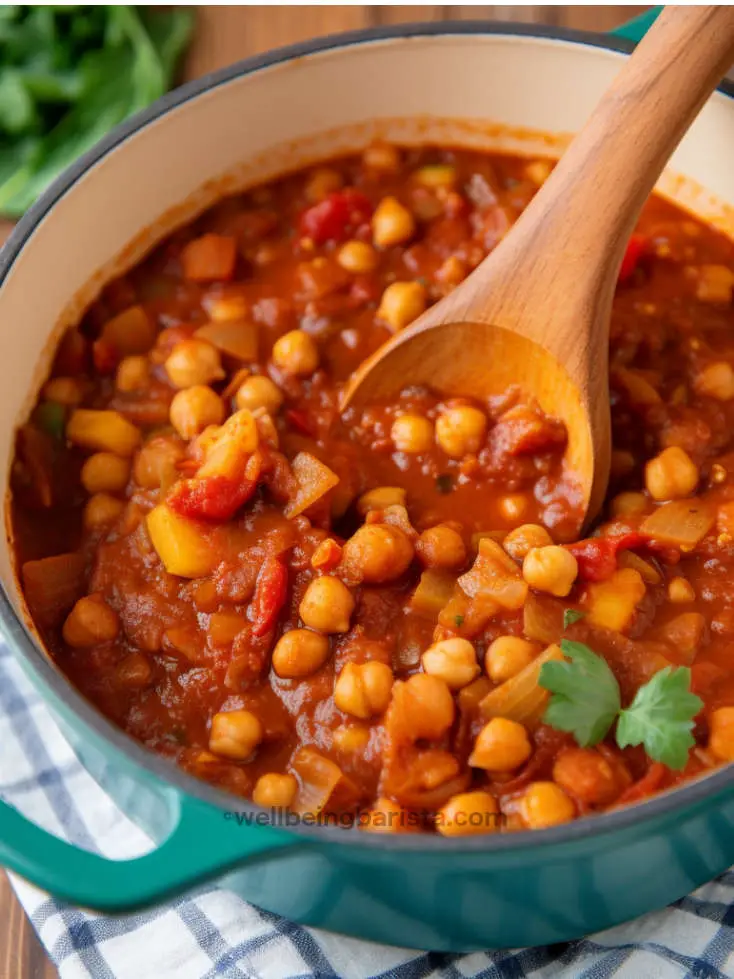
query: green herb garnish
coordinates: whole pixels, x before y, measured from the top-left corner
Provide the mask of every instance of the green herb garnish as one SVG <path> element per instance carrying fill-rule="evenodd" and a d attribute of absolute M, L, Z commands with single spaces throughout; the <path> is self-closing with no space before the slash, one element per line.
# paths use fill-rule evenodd
<path fill-rule="evenodd" d="M 703 706 L 702 700 L 690 691 L 691 670 L 686 667 L 676 668 L 666 667 L 657 673 L 643 686 L 639 688 L 630 706 L 621 712 L 617 726 L 616 739 L 620 748 L 642 744 L 650 757 L 672 769 L 680 770 L 686 765 L 690 748 L 696 743 L 692 733 L 695 717 Z"/>
<path fill-rule="evenodd" d="M 551 661 L 542 665 L 538 684 L 553 693 L 544 716 L 544 721 L 554 728 L 572 733 L 580 746 L 584 747 L 596 744 L 604 738 L 619 713 L 621 705 L 619 685 L 607 662 L 584 644 L 564 639 L 561 643 L 561 650 L 572 662 Z"/>
<path fill-rule="evenodd" d="M 440 474 L 435 481 L 436 491 L 444 495 L 451 492 L 453 488 L 453 477 L 449 474 Z"/>
<path fill-rule="evenodd" d="M 580 747 L 598 744 L 617 721 L 616 740 L 620 748 L 641 744 L 651 759 L 678 771 L 686 765 L 690 748 L 696 743 L 692 733 L 695 715 L 704 707 L 702 700 L 690 691 L 691 671 L 685 667 L 665 667 L 639 688 L 630 706 L 622 710 L 619 685 L 605 659 L 584 644 L 562 639 L 561 650 L 570 662 L 550 661 L 541 667 L 538 684 L 552 694 L 543 718 L 551 727 L 572 733 Z"/>
<path fill-rule="evenodd" d="M 585 617 L 586 613 L 575 609 L 565 609 L 563 616 L 563 626 L 564 630 L 578 621 Z"/>
<path fill-rule="evenodd" d="M 67 6 L 0 6 L 0 213 L 19 217 L 62 170 L 93 145 L 110 129 L 163 94 L 173 82 L 176 65 L 189 40 L 194 21 L 192 10 L 179 8 L 162 12 L 133 5 Z"/>
<path fill-rule="evenodd" d="M 454 618 L 455 625 L 459 628 L 463 625 L 465 619 L 463 615 L 457 614 Z"/>
<path fill-rule="evenodd" d="M 64 406 L 56 402 L 48 401 L 38 405 L 34 412 L 33 418 L 39 428 L 49 435 L 56 439 L 60 440 L 64 439 L 66 416 L 66 412 Z"/>

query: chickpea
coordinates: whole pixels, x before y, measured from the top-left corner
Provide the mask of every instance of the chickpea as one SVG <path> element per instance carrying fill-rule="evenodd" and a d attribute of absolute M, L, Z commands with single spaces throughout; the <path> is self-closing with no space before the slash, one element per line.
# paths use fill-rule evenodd
<path fill-rule="evenodd" d="M 274 364 L 285 373 L 297 376 L 306 376 L 311 374 L 317 369 L 319 362 L 319 351 L 314 341 L 307 333 L 297 329 L 288 332 L 278 339 L 272 347 L 272 359 Z"/>
<path fill-rule="evenodd" d="M 493 772 L 511 772 L 527 761 L 532 752 L 532 747 L 525 728 L 522 724 L 502 717 L 495 717 L 486 724 L 477 737 L 473 751 L 469 758 L 469 765 Z"/>
<path fill-rule="evenodd" d="M 101 643 L 108 642 L 116 638 L 120 629 L 119 616 L 106 602 L 101 595 L 94 594 L 78 599 L 65 621 L 62 632 L 64 641 L 73 648 L 89 648 Z"/>
<path fill-rule="evenodd" d="M 100 530 L 114 523 L 122 514 L 125 508 L 124 502 L 104 492 L 93 494 L 88 500 L 83 512 L 83 524 L 86 530 Z"/>
<path fill-rule="evenodd" d="M 123 393 L 129 393 L 143 389 L 147 385 L 150 375 L 150 366 L 147 357 L 135 355 L 123 358 L 117 367 L 115 383 L 117 390 Z"/>
<path fill-rule="evenodd" d="M 449 457 L 459 459 L 470 453 L 478 452 L 484 440 L 487 426 L 487 420 L 485 414 L 478 408 L 468 405 L 459 405 L 445 409 L 439 416 L 436 423 L 436 439 L 439 446 Z"/>
<path fill-rule="evenodd" d="M 543 526 L 535 524 L 523 524 L 508 533 L 502 543 L 503 548 L 514 560 L 523 561 L 531 549 L 553 545 L 553 541 L 549 533 Z"/>
<path fill-rule="evenodd" d="M 573 802 L 561 787 L 550 781 L 532 782 L 521 799 L 520 812 L 524 822 L 529 828 L 540 829 L 560 824 L 569 821 L 575 817 L 576 811 Z"/>
<path fill-rule="evenodd" d="M 485 668 L 487 673 L 495 683 L 502 683 L 514 677 L 529 665 L 536 658 L 540 651 L 539 645 L 522 638 L 508 635 L 499 637 L 492 642 L 487 650 L 485 658 Z"/>
<path fill-rule="evenodd" d="M 611 500 L 610 510 L 612 517 L 621 518 L 638 515 L 645 513 L 648 508 L 649 504 L 648 498 L 643 493 L 629 491 L 620 493 Z"/>
<path fill-rule="evenodd" d="M 372 716 L 383 713 L 389 704 L 393 682 L 393 673 L 389 665 L 373 660 L 362 664 L 347 663 L 337 678 L 334 690 L 334 704 L 338 709 L 358 718 L 365 720 Z"/>
<path fill-rule="evenodd" d="M 457 176 L 455 167 L 447 164 L 435 164 L 423 166 L 413 173 L 413 180 L 421 186 L 429 189 L 450 188 L 456 183 Z"/>
<path fill-rule="evenodd" d="M 365 148 L 362 159 L 365 166 L 371 169 L 389 172 L 393 172 L 399 169 L 401 161 L 400 151 L 394 146 L 390 144 L 381 142 L 377 142 Z"/>
<path fill-rule="evenodd" d="M 396 505 L 405 506 L 406 500 L 406 490 L 401 487 L 379 487 L 370 490 L 360 496 L 357 505 L 358 512 L 363 516 L 368 512 L 372 510 L 383 510 L 390 506 Z"/>
<path fill-rule="evenodd" d="M 694 385 L 696 392 L 722 402 L 731 400 L 734 396 L 734 370 L 730 364 L 722 361 L 709 364 L 701 370 L 695 379 Z"/>
<path fill-rule="evenodd" d="M 415 826 L 418 820 L 416 814 L 410 813 L 393 800 L 387 797 L 379 797 L 368 812 L 360 814 L 359 827 L 362 831 L 382 833 L 397 833 L 410 831 L 412 819 Z"/>
<path fill-rule="evenodd" d="M 686 603 L 694 601 L 696 597 L 695 591 L 690 583 L 682 577 L 675 577 L 668 583 L 668 597 L 671 602 L 676 603 Z"/>
<path fill-rule="evenodd" d="M 373 241 L 380 248 L 385 248 L 407 242 L 413 235 L 416 229 L 415 220 L 411 212 L 394 197 L 385 197 L 379 203 L 373 215 L 372 222 Z"/>
<path fill-rule="evenodd" d="M 499 502 L 499 510 L 501 515 L 506 521 L 514 523 L 521 519 L 527 514 L 530 503 L 530 499 L 527 493 L 513 493 L 504 495 Z"/>
<path fill-rule="evenodd" d="M 396 418 L 391 427 L 391 438 L 395 447 L 398 451 L 410 454 L 417 454 L 429 451 L 433 444 L 434 431 L 431 422 L 423 416 L 412 414 L 406 414 Z"/>
<path fill-rule="evenodd" d="M 554 545 L 530 549 L 523 562 L 523 577 L 530 586 L 540 591 L 546 592 L 557 597 L 564 597 L 568 595 L 578 574 L 578 564 L 574 555 L 562 547 Z"/>
<path fill-rule="evenodd" d="M 647 490 L 656 502 L 684 498 L 692 494 L 697 486 L 699 475 L 697 468 L 685 450 L 677 446 L 671 446 L 649 461 L 645 467 L 645 482 Z"/>
<path fill-rule="evenodd" d="M 221 365 L 220 354 L 216 347 L 202 339 L 192 338 L 176 344 L 165 362 L 165 370 L 173 386 L 180 389 L 189 388 L 196 385 L 206 385 L 214 381 L 222 379 L 225 375 Z"/>
<path fill-rule="evenodd" d="M 225 409 L 222 399 L 209 387 L 205 385 L 196 385 L 189 388 L 178 391 L 171 401 L 169 412 L 171 424 L 182 438 L 189 440 L 200 434 L 208 425 L 219 425 L 224 421 Z"/>
<path fill-rule="evenodd" d="M 263 736 L 263 729 L 260 720 L 251 712 L 247 710 L 234 710 L 227 712 L 218 712 L 212 719 L 209 743 L 209 750 L 216 755 L 222 756 L 237 761 L 247 761 L 261 741 Z"/>
<path fill-rule="evenodd" d="M 184 448 L 178 441 L 169 436 L 154 436 L 142 446 L 135 459 L 133 469 L 134 480 L 141 487 L 147 489 L 159 489 L 164 483 L 169 484 L 173 482 L 178 473 L 176 465 L 184 456 Z"/>
<path fill-rule="evenodd" d="M 541 160 L 533 161 L 525 166 L 525 174 L 530 181 L 539 187 L 548 179 L 553 169 L 553 163 L 547 160 Z"/>
<path fill-rule="evenodd" d="M 401 330 L 424 312 L 427 306 L 427 300 L 425 288 L 419 282 L 394 282 L 387 286 L 383 292 L 376 316 L 382 320 L 395 332 Z"/>
<path fill-rule="evenodd" d="M 308 629 L 293 629 L 283 634 L 278 641 L 272 654 L 272 666 L 278 676 L 287 679 L 295 679 L 307 676 L 317 671 L 326 661 L 330 652 L 330 643 L 326 636 Z"/>
<path fill-rule="evenodd" d="M 437 812 L 435 827 L 441 835 L 449 837 L 482 834 L 494 831 L 499 825 L 499 812 L 496 800 L 488 791 L 479 790 L 455 795 Z"/>
<path fill-rule="evenodd" d="M 442 678 L 451 690 L 458 690 L 466 686 L 476 678 L 480 671 L 475 651 L 471 642 L 462 638 L 449 638 L 436 643 L 423 653 L 421 660 L 425 673 Z"/>
<path fill-rule="evenodd" d="M 460 534 L 451 527 L 439 524 L 423 532 L 419 537 L 415 546 L 416 554 L 425 567 L 446 569 L 460 567 L 465 564 L 467 556 L 466 547 Z"/>
<path fill-rule="evenodd" d="M 621 477 L 632 472 L 635 466 L 635 458 L 633 454 L 626 450 L 613 449 L 611 457 L 610 474 L 614 477 Z"/>
<path fill-rule="evenodd" d="M 309 584 L 299 606 L 299 613 L 302 620 L 309 627 L 323 633 L 344 633 L 350 629 L 350 619 L 355 606 L 355 601 L 349 589 L 340 579 L 329 575 L 325 575 L 313 579 Z"/>
<path fill-rule="evenodd" d="M 247 316 L 250 310 L 250 305 L 245 296 L 233 294 L 220 296 L 212 300 L 208 305 L 207 310 L 210 320 L 216 322 L 229 322 L 243 319 Z"/>
<path fill-rule="evenodd" d="M 352 724 L 348 725 L 341 725 L 333 731 L 333 746 L 338 750 L 347 754 L 352 754 L 360 752 L 366 748 L 370 738 L 370 730 L 369 726 L 362 724 Z"/>
<path fill-rule="evenodd" d="M 415 740 L 421 739 L 436 740 L 442 737 L 453 724 L 455 713 L 454 699 L 446 682 L 439 677 L 424 673 L 418 673 L 409 677 L 404 683 L 404 703 L 407 716 L 408 729 Z"/>
<path fill-rule="evenodd" d="M 319 167 L 310 174 L 305 185 L 305 195 L 309 203 L 316 203 L 322 200 L 331 193 L 340 190 L 343 184 L 343 180 L 341 174 L 336 170 L 326 167 Z"/>
<path fill-rule="evenodd" d="M 709 741 L 708 746 L 710 751 L 718 760 L 728 762 L 734 761 L 734 706 L 726 706 L 715 709 L 711 712 L 708 719 L 709 723 Z"/>
<path fill-rule="evenodd" d="M 337 262 L 345 270 L 356 274 L 367 273 L 375 269 L 378 263 L 379 258 L 374 248 L 368 243 L 357 240 L 352 240 L 345 243 L 339 250 L 337 254 Z"/>
<path fill-rule="evenodd" d="M 395 580 L 407 570 L 413 558 L 413 546 L 406 534 L 394 526 L 378 524 L 365 524 L 344 544 L 342 564 L 356 571 L 362 581 L 368 584 L 378 584 Z"/>
<path fill-rule="evenodd" d="M 82 467 L 80 475 L 82 485 L 89 494 L 122 492 L 125 488 L 129 479 L 131 466 L 129 459 L 123 458 L 112 453 L 103 451 L 94 454 L 87 458 Z"/>
<path fill-rule="evenodd" d="M 253 790 L 252 799 L 254 803 L 264 808 L 277 809 L 285 809 L 292 805 L 298 789 L 298 782 L 292 774 L 268 773 L 259 777 Z"/>
<path fill-rule="evenodd" d="M 253 412 L 260 408 L 272 415 L 276 415 L 283 402 L 283 396 L 278 386 L 267 377 L 260 375 L 253 375 L 245 379 L 237 391 L 235 398 L 237 409 L 248 409 Z"/>
<path fill-rule="evenodd" d="M 84 388 L 81 380 L 73 377 L 58 377 L 50 380 L 44 386 L 43 393 L 44 399 L 69 407 L 76 407 L 82 402 L 84 394 Z"/>
<path fill-rule="evenodd" d="M 613 768 L 605 758 L 595 749 L 583 748 L 568 748 L 559 755 L 553 767 L 553 781 L 567 792 L 577 797 L 589 805 L 608 805 L 618 796 L 619 788 Z"/>

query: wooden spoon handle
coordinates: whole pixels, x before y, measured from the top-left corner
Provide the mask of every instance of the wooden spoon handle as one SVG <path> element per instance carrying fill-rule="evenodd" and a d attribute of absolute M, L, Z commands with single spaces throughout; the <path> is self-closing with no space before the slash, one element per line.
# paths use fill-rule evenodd
<path fill-rule="evenodd" d="M 628 59 L 586 124 L 514 228 L 500 259 L 505 270 L 514 269 L 520 288 L 535 293 L 535 301 L 526 293 L 524 306 L 543 308 L 542 298 L 552 284 L 557 289 L 559 273 L 569 282 L 569 299 L 580 290 L 574 283 L 583 283 L 584 298 L 604 305 L 611 297 L 624 250 L 640 212 L 663 167 L 705 101 L 734 60 L 734 6 L 666 7 L 632 56 Z"/>

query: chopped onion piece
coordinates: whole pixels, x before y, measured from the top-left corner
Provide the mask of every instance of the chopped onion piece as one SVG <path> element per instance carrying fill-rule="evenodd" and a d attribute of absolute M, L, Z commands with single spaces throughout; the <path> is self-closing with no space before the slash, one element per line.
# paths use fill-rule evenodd
<path fill-rule="evenodd" d="M 297 813 L 318 814 L 324 810 L 343 777 L 342 770 L 337 764 L 311 748 L 301 747 L 295 754 L 290 766 L 298 778 L 299 788 L 291 810 Z"/>
<path fill-rule="evenodd" d="M 304 451 L 298 453 L 291 463 L 291 469 L 296 483 L 296 494 L 288 503 L 284 510 L 285 516 L 290 519 L 302 513 L 324 496 L 339 483 L 339 478 L 331 469 L 310 453 Z"/>
<path fill-rule="evenodd" d="M 555 644 L 550 646 L 531 663 L 517 674 L 491 691 L 480 703 L 480 714 L 487 721 L 495 717 L 506 718 L 526 725 L 536 723 L 540 721 L 550 695 L 548 691 L 538 685 L 539 674 L 544 663 L 554 660 L 562 660 L 563 656 L 559 647 Z"/>
<path fill-rule="evenodd" d="M 644 520 L 639 529 L 641 533 L 648 535 L 656 540 L 690 550 L 701 541 L 712 528 L 716 520 L 716 510 L 713 505 L 698 498 L 671 501 L 658 508 Z"/>
<path fill-rule="evenodd" d="M 505 609 L 515 610 L 522 607 L 528 595 L 528 587 L 517 565 L 506 553 L 498 543 L 489 537 L 480 539 L 477 557 L 471 570 L 459 578 L 458 582 L 463 591 L 472 599 L 480 597 L 489 599 Z"/>
<path fill-rule="evenodd" d="M 83 586 L 84 558 L 80 553 L 75 552 L 57 555 L 36 560 L 26 561 L 21 568 L 26 599 L 35 619 L 43 626 L 51 626 L 59 623 L 81 595 Z"/>
<path fill-rule="evenodd" d="M 257 360 L 258 350 L 258 333 L 256 324 L 244 320 L 210 322 L 196 330 L 194 336 L 207 341 L 222 352 L 239 360 L 248 362 Z"/>
<path fill-rule="evenodd" d="M 456 579 L 455 575 L 448 571 L 437 569 L 426 569 L 421 575 L 420 581 L 413 594 L 409 603 L 411 611 L 431 619 L 437 619 L 438 615 L 448 604 L 452 598 Z"/>

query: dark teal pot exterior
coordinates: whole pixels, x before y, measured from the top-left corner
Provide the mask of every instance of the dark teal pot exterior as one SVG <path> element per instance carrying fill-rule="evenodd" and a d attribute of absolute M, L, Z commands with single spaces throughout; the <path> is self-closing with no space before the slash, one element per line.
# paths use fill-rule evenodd
<path fill-rule="evenodd" d="M 10 806 L 0 801 L 0 862 L 61 898 L 105 911 L 122 911 L 178 895 L 206 880 L 215 880 L 260 907 L 301 923 L 378 942 L 445 951 L 558 943 L 615 925 L 680 898 L 734 863 L 734 781 L 726 770 L 642 805 L 541 832 L 486 836 L 449 840 L 429 836 L 387 835 L 302 826 L 291 830 L 268 825 L 265 812 L 192 779 L 141 748 L 103 719 L 51 666 L 0 591 L 0 622 L 6 639 L 87 769 L 123 810 L 157 842 L 155 850 L 133 861 L 112 862 L 64 843 L 27 822 Z M 146 121 L 206 87 L 270 63 L 268 56 L 236 66 L 171 96 L 116 131 L 61 178 L 23 220 L 0 259 L 0 282 L 39 221 L 87 166 Z M 330 45 L 355 44 L 392 34 L 491 33 L 538 34 L 624 49 L 624 43 L 560 32 L 471 23 L 456 25 L 421 25 L 341 36 L 272 55 L 273 60 L 287 60 Z M 648 14 L 637 30 L 648 27 Z"/>

